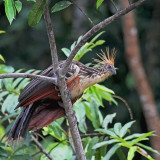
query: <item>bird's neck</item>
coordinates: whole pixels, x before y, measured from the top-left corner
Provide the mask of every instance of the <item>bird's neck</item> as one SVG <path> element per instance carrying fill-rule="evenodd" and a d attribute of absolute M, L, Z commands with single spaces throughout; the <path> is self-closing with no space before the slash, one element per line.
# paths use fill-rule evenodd
<path fill-rule="evenodd" d="M 95 84 L 103 81 L 108 77 L 109 77 L 109 74 L 105 73 L 104 72 L 104 71 L 103 67 L 90 67 L 84 66 L 80 68 L 80 77 L 82 84 L 83 87 L 87 88 Z"/>

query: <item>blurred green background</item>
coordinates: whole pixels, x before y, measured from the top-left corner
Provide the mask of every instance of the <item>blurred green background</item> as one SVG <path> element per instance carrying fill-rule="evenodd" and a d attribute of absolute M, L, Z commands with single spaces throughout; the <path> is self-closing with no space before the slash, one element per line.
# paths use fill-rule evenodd
<path fill-rule="evenodd" d="M 43 18 L 34 28 L 28 26 L 27 18 L 33 2 L 23 2 L 23 10 L 16 16 L 16 20 L 10 26 L 5 14 L 4 7 L 2 1 L 0 1 L 0 30 L 5 30 L 6 34 L 0 34 L 0 52 L 4 57 L 6 61 L 6 65 L 10 65 L 17 69 L 23 68 L 27 69 L 31 69 L 31 68 L 43 70 L 51 64 L 50 50 L 45 25 Z M 96 53 L 99 53 L 101 49 L 105 50 L 106 47 L 113 48 L 115 47 L 117 51 L 115 66 L 118 68 L 117 75 L 110 78 L 102 83 L 107 87 L 112 89 L 118 95 L 124 98 L 129 104 L 133 112 L 134 119 L 137 120 L 135 131 L 142 132 L 146 132 L 147 128 L 142 111 L 134 80 L 126 63 L 124 52 L 124 45 L 121 19 L 119 19 L 103 29 L 106 32 L 98 39 L 102 39 L 106 41 L 103 45 L 97 47 L 83 57 L 81 61 L 84 63 L 89 63 L 93 61 L 92 58 L 97 58 Z M 151 86 L 158 110 L 160 111 L 160 65 L 159 61 L 160 53 L 160 13 L 159 6 L 157 6 L 158 0 L 149 1 L 142 6 L 135 10 L 134 9 L 141 51 L 141 55 L 143 63 L 149 82 Z M 86 17 L 73 5 L 63 11 L 52 14 L 52 21 L 56 40 L 59 59 L 63 61 L 66 57 L 60 49 L 64 47 L 69 48 L 74 41 L 78 39 L 79 36 L 85 34 L 92 26 Z M 112 15 L 115 13 L 115 9 L 109 1 L 104 1 L 103 5 L 97 10 L 95 6 L 95 1 L 91 0 L 86 1 L 82 0 L 76 3 L 82 8 L 95 24 Z M 117 113 L 116 121 L 125 122 L 130 120 L 129 114 L 126 108 L 122 102 L 118 100 L 119 106 L 117 107 L 112 104 L 111 108 L 107 102 L 104 102 L 110 107 L 102 108 L 103 113 L 107 114 L 115 112 Z M 118 1 L 115 1 L 118 7 L 120 7 Z M 50 3 L 51 7 L 56 1 Z M 134 69 L 137 69 L 136 65 Z"/>

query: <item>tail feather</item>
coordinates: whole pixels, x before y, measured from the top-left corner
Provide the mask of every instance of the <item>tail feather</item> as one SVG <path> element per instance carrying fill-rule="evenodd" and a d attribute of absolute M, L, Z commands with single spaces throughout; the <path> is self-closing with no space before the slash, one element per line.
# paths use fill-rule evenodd
<path fill-rule="evenodd" d="M 21 112 L 15 121 L 8 136 L 8 140 L 13 140 L 13 141 L 22 138 L 20 137 L 24 138 L 26 136 L 28 129 L 29 124 L 31 120 L 31 118 L 35 110 L 35 107 L 32 107 L 33 104 L 32 104 L 27 107 L 23 108 Z"/>
<path fill-rule="evenodd" d="M 11 141 L 18 140 L 25 137 L 29 129 L 30 130 L 36 130 L 44 127 L 51 123 L 53 121 L 63 116 L 64 116 L 65 112 L 63 108 L 62 109 L 56 101 L 48 100 L 44 100 L 46 101 L 38 101 L 33 103 L 28 106 L 24 107 L 19 115 L 15 121 L 10 132 L 8 136 L 8 141 Z"/>

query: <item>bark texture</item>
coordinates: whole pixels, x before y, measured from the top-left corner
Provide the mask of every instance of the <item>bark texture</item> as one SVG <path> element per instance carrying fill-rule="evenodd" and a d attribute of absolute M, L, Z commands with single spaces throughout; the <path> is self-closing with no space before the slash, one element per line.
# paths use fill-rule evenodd
<path fill-rule="evenodd" d="M 130 12 L 122 18 L 123 22 L 123 29 L 125 44 L 125 53 L 128 64 L 136 82 L 137 88 L 137 89 L 142 106 L 142 108 L 145 118 L 148 128 L 151 131 L 156 131 L 157 136 L 151 138 L 151 143 L 152 147 L 160 151 L 160 129 L 159 116 L 155 103 L 152 92 L 145 73 L 142 63 L 140 53 L 139 40 L 138 42 L 137 30 L 135 22 L 135 20 L 133 12 Z M 120 0 L 121 4 L 122 7 L 125 8 L 129 5 L 127 0 Z M 160 156 L 156 155 L 154 155 L 156 160 L 160 160 Z"/>

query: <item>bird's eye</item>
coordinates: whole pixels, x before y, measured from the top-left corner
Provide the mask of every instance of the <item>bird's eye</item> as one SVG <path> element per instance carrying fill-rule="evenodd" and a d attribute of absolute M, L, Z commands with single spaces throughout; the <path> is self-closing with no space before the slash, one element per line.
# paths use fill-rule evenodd
<path fill-rule="evenodd" d="M 105 69 L 106 68 L 107 69 L 111 69 L 112 67 L 112 65 L 106 65 Z"/>

